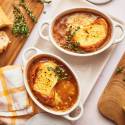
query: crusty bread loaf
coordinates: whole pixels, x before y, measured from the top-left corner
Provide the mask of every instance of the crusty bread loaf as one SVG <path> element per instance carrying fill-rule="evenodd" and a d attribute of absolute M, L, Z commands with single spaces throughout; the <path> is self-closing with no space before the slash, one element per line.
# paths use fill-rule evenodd
<path fill-rule="evenodd" d="M 11 25 L 12 23 L 8 18 L 1 7 L 0 8 L 0 28 L 4 28 L 3 27 Z"/>
<path fill-rule="evenodd" d="M 121 60 L 118 66 L 117 71 L 116 69 L 113 75 L 108 83 L 101 96 L 98 103 L 98 108 L 101 114 L 107 118 L 115 122 L 115 124 L 120 125 L 125 125 L 125 98 L 124 100 L 125 96 L 125 80 L 124 82 L 125 76 L 125 69 L 124 71 L 125 63 L 125 53 Z"/>
<path fill-rule="evenodd" d="M 6 51 L 6 49 L 10 42 L 11 44 L 11 41 L 10 41 L 8 36 L 7 35 L 4 31 L 0 31 L 0 53 L 2 53 L 5 49 Z"/>

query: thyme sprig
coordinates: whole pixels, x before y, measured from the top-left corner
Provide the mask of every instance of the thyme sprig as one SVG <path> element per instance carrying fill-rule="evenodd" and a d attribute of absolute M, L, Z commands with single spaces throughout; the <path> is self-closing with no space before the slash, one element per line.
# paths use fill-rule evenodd
<path fill-rule="evenodd" d="M 14 19 L 14 23 L 12 29 L 12 33 L 17 36 L 17 35 L 21 35 L 25 37 L 27 37 L 29 34 L 29 29 L 25 21 L 25 19 L 22 13 L 19 8 L 20 7 L 18 7 L 14 5 L 13 6 L 14 11 L 13 9 Z"/>
<path fill-rule="evenodd" d="M 34 16 L 32 11 L 25 2 L 24 0 L 20 0 L 20 1 L 19 5 L 24 8 L 26 12 L 34 23 L 38 22 L 37 21 L 37 18 Z"/>

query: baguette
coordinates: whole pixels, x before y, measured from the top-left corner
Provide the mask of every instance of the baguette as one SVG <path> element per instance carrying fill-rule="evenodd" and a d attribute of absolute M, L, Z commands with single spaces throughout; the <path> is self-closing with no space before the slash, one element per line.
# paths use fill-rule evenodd
<path fill-rule="evenodd" d="M 1 7 L 0 8 L 0 29 L 4 27 L 8 26 L 12 24 L 10 20 L 9 20 L 7 16 Z"/>

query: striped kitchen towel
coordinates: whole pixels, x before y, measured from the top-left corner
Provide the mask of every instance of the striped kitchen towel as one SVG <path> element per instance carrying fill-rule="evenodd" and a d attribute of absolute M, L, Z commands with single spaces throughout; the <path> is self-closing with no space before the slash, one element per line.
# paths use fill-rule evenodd
<path fill-rule="evenodd" d="M 33 114 L 34 112 L 34 107 L 32 102 L 29 98 L 25 89 L 22 72 L 21 66 L 5 66 L 7 67 L 0 68 L 0 121 L 2 121 L 10 125 L 24 125 L 25 120 L 28 118 L 29 118 L 30 114 Z"/>

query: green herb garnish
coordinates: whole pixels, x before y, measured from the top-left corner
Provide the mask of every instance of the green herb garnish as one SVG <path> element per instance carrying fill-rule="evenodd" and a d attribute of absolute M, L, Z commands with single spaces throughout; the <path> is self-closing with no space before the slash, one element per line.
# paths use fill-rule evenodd
<path fill-rule="evenodd" d="M 13 7 L 14 11 L 13 9 L 14 19 L 14 23 L 12 29 L 12 33 L 17 36 L 17 35 L 21 35 L 25 37 L 27 37 L 29 34 L 29 29 L 25 21 L 25 19 L 23 15 L 18 7 L 14 5 Z"/>
<path fill-rule="evenodd" d="M 55 72 L 57 75 L 59 80 L 64 80 L 68 78 L 68 75 L 62 67 L 58 66 L 55 68 Z"/>
<path fill-rule="evenodd" d="M 56 75 L 58 78 L 58 80 L 64 80 L 68 78 L 68 74 L 66 73 L 65 69 L 59 66 L 58 67 L 57 65 L 55 69 L 51 67 L 48 67 L 49 72 L 50 70 L 54 71 Z"/>
<path fill-rule="evenodd" d="M 72 35 L 73 37 L 80 28 L 79 25 L 72 34 L 71 32 L 71 34 Z"/>
<path fill-rule="evenodd" d="M 23 7 L 28 15 L 29 15 L 31 19 L 35 24 L 37 22 L 37 18 L 34 16 L 32 11 L 27 5 L 24 0 L 20 0 L 20 4 L 19 5 Z"/>
<path fill-rule="evenodd" d="M 75 29 L 76 30 L 72 32 L 72 26 L 69 27 L 68 35 L 65 36 L 65 37 L 67 41 L 71 41 L 73 37 L 80 28 L 79 26 Z"/>
<path fill-rule="evenodd" d="M 80 48 L 80 43 L 78 42 L 73 42 L 72 39 L 73 37 L 80 28 L 81 27 L 77 27 L 73 32 L 72 30 L 72 26 L 70 26 L 67 34 L 65 37 L 66 41 L 67 41 L 66 44 L 61 45 L 61 47 L 63 47 L 65 49 L 70 49 L 68 50 L 74 51 L 78 53 L 83 53 L 85 52 L 81 49 Z"/>
<path fill-rule="evenodd" d="M 122 73 L 124 69 L 124 67 L 118 67 L 116 70 L 116 74 Z"/>
<path fill-rule="evenodd" d="M 79 48 L 80 44 L 77 42 L 67 42 L 66 44 L 62 46 L 63 48 L 73 50 L 71 51 L 75 51 L 79 50 Z"/>
<path fill-rule="evenodd" d="M 79 42 L 75 42 L 67 41 L 67 43 L 63 45 L 60 46 L 65 49 L 66 49 L 77 52 L 78 53 L 85 53 L 85 51 L 83 51 L 80 47 L 80 43 Z"/>

